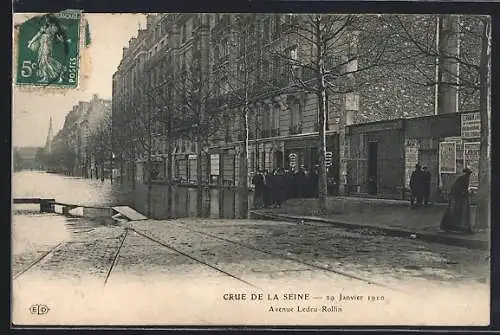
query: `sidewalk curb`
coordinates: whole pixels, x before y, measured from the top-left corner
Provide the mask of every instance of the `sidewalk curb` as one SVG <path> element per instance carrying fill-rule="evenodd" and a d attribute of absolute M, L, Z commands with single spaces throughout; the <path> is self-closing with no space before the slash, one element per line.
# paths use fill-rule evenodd
<path fill-rule="evenodd" d="M 385 233 L 385 235 L 395 237 L 401 237 L 411 239 L 416 239 L 424 241 L 464 247 L 471 249 L 489 250 L 490 246 L 488 241 L 473 239 L 469 239 L 465 237 L 449 235 L 437 233 L 437 234 L 407 230 L 389 227 L 383 227 L 366 224 L 348 222 L 340 220 L 330 219 L 326 219 L 318 217 L 302 216 L 283 214 L 266 213 L 255 211 L 250 211 L 250 215 L 254 218 L 259 219 L 263 219 L 295 221 L 300 220 L 327 223 L 339 227 L 351 229 L 360 228 L 373 230 Z M 417 237 L 412 238 L 412 234 Z"/>

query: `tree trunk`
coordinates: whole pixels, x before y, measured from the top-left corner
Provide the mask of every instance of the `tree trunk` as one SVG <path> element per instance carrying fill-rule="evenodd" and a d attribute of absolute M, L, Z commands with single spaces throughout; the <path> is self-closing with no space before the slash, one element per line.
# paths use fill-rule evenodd
<path fill-rule="evenodd" d="M 481 46 L 480 73 L 480 104 L 479 109 L 480 115 L 481 129 L 479 163 L 479 186 L 477 198 L 478 198 L 478 215 L 476 219 L 476 228 L 481 229 L 489 228 L 490 223 L 490 190 L 491 186 L 489 157 L 488 153 L 489 149 L 489 118 L 491 106 L 490 103 L 491 96 L 490 83 L 490 73 L 491 63 L 490 24 L 489 20 L 485 17 L 483 24 Z"/>
<path fill-rule="evenodd" d="M 104 182 L 105 178 L 105 167 L 104 160 L 101 160 L 101 182 Z"/>
<path fill-rule="evenodd" d="M 244 138 L 242 151 L 239 156 L 239 182 L 238 193 L 239 197 L 240 209 L 239 217 L 246 218 L 248 210 L 248 135 L 249 131 L 248 126 L 248 109 L 247 104 L 245 104 L 243 113 L 242 118 L 243 120 Z"/>
<path fill-rule="evenodd" d="M 326 161 L 326 103 L 326 88 L 324 68 L 324 59 L 322 45 L 322 35 L 320 23 L 321 23 L 319 16 L 316 22 L 317 22 L 315 34 L 316 34 L 316 43 L 318 62 L 318 67 L 317 72 L 318 78 L 318 101 L 319 109 L 318 107 L 319 137 L 319 146 L 318 150 L 319 158 L 319 163 L 318 194 L 319 208 L 320 212 L 326 212 L 327 184 Z"/>
<path fill-rule="evenodd" d="M 152 217 L 152 177 L 151 179 L 152 166 L 151 155 L 149 151 L 148 153 L 148 157 L 146 169 L 147 177 L 147 197 L 146 202 L 147 200 L 146 209 L 147 215 L 148 217 Z"/>
<path fill-rule="evenodd" d="M 197 215 L 199 216 L 203 216 L 203 184 L 202 161 L 203 161 L 201 148 L 202 144 L 200 140 L 199 136 L 197 136 L 197 158 L 196 163 L 197 163 L 196 167 L 197 173 Z"/>
<path fill-rule="evenodd" d="M 458 17 L 457 15 L 443 15 L 440 19 L 440 26 L 438 31 L 439 35 L 439 63 L 438 74 L 439 78 L 438 91 L 438 114 L 455 113 L 457 110 L 457 87 L 454 83 L 458 82 L 458 69 L 459 65 L 457 59 L 459 56 Z"/>
<path fill-rule="evenodd" d="M 167 202 L 167 214 L 169 218 L 172 218 L 174 213 L 173 208 L 173 194 L 174 190 L 173 185 L 173 173 L 172 169 L 173 159 L 173 144 L 172 137 L 173 139 L 172 129 L 172 124 L 171 109 L 169 108 L 167 112 L 170 113 L 166 116 L 168 117 L 167 123 L 168 121 L 167 134 L 168 134 L 167 139 L 167 183 L 168 187 Z"/>
<path fill-rule="evenodd" d="M 326 212 L 327 185 L 326 160 L 326 128 L 325 107 L 326 101 L 324 85 L 324 79 L 321 75 L 320 85 L 323 86 L 319 95 L 319 148 L 318 152 L 319 156 L 319 169 L 318 188 L 318 192 L 319 208 L 321 212 Z"/>

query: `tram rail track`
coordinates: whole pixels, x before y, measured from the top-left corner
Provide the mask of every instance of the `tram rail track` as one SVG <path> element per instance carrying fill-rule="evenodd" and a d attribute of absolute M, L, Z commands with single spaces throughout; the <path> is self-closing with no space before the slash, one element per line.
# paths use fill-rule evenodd
<path fill-rule="evenodd" d="M 370 279 L 365 278 L 348 272 L 319 265 L 293 257 L 285 255 L 257 247 L 250 244 L 243 243 L 209 233 L 188 227 L 185 223 L 180 223 L 170 222 L 172 225 L 209 237 L 239 246 L 263 253 L 280 259 L 294 262 L 301 265 L 306 266 L 329 273 L 331 273 L 345 277 L 363 282 L 367 284 L 376 286 L 398 292 L 412 295 L 412 293 L 407 291 L 395 288 Z"/>
<path fill-rule="evenodd" d="M 38 258 L 25 268 L 22 270 L 13 275 L 13 280 L 17 279 L 24 274 L 33 268 L 48 256 L 58 249 L 58 248 L 64 244 L 64 242 L 60 242 L 59 244 L 45 252 L 42 256 Z"/>
<path fill-rule="evenodd" d="M 164 247 L 175 252 L 196 262 L 212 269 L 230 277 L 245 284 L 257 289 L 261 290 L 263 289 L 259 287 L 222 269 L 214 265 L 210 264 L 177 249 L 171 246 L 166 243 L 133 228 L 126 228 L 133 231 L 139 235 Z"/>

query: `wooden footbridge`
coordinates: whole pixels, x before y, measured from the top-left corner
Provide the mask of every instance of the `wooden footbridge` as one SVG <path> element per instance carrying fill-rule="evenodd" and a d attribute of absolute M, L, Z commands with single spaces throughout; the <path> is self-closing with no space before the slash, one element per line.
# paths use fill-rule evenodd
<path fill-rule="evenodd" d="M 40 213 L 55 213 L 67 216 L 79 216 L 93 218 L 111 218 L 117 221 L 135 221 L 148 219 L 147 217 L 128 206 L 122 206 L 102 207 L 71 204 L 59 202 L 51 198 L 13 198 L 13 204 L 39 204 L 40 208 Z"/>

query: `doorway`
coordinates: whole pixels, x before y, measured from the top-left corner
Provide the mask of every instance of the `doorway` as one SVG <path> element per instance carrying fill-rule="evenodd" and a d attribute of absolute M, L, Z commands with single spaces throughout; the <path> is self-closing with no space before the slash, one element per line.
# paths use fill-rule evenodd
<path fill-rule="evenodd" d="M 369 142 L 368 145 L 368 194 L 374 195 L 378 193 L 378 173 L 377 169 L 378 161 L 378 142 Z"/>

